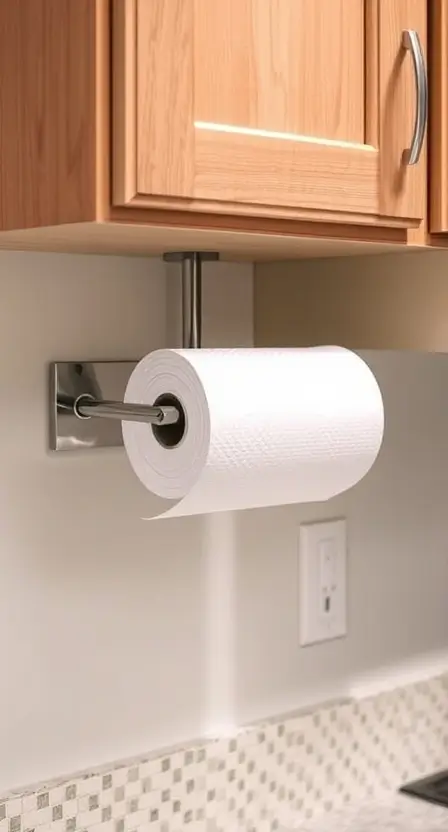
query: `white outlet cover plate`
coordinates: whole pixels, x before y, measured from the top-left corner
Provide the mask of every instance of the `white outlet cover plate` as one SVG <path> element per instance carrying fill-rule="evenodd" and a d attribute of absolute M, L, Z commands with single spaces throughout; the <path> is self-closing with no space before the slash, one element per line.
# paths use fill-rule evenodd
<path fill-rule="evenodd" d="M 299 543 L 299 644 L 304 646 L 343 637 L 347 634 L 347 612 L 346 571 L 347 549 L 346 521 L 342 519 L 300 525 Z"/>

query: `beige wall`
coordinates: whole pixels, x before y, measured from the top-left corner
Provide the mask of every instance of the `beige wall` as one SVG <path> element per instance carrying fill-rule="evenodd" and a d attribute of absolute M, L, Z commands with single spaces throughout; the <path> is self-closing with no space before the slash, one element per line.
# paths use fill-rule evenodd
<path fill-rule="evenodd" d="M 446 555 L 448 472 L 448 359 L 443 357 L 379 354 L 369 358 L 383 388 L 387 415 L 386 442 L 376 467 L 363 483 L 332 503 L 156 522 L 140 521 L 151 500 L 133 475 L 121 449 L 55 456 L 47 451 L 46 361 L 57 358 L 132 358 L 167 343 L 166 268 L 157 260 L 4 253 L 0 254 L 0 340 L 2 356 L 0 419 L 0 789 L 93 765 L 209 732 L 231 730 L 233 724 L 351 691 L 363 684 L 365 673 L 381 686 L 415 662 L 415 672 L 444 663 L 448 641 L 448 559 Z M 299 651 L 297 627 L 297 541 L 300 521 L 344 515 L 349 519 L 349 634 L 348 639 Z M 252 278 L 250 265 L 219 264 L 208 268 L 205 283 L 205 344 L 249 344 L 252 337 Z M 173 279 L 167 284 L 172 299 Z"/>
<path fill-rule="evenodd" d="M 261 345 L 301 346 L 317 343 L 339 343 L 354 349 L 410 349 L 448 352 L 448 252 L 419 252 L 413 253 L 262 264 L 256 266 L 255 295 L 255 341 Z"/>

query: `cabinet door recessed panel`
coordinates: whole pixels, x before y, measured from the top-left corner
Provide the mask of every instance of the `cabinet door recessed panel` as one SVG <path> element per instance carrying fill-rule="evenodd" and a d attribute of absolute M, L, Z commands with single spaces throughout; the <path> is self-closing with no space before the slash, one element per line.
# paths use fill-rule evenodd
<path fill-rule="evenodd" d="M 365 139 L 364 84 L 364 0 L 351 0 L 350 4 L 342 0 L 268 0 L 228 0 L 224 3 L 212 3 L 208 0 L 195 0 L 195 40 L 194 44 L 195 72 L 194 84 L 195 116 L 197 121 L 248 128 L 363 144 Z M 201 66 L 208 69 L 201 73 Z"/>

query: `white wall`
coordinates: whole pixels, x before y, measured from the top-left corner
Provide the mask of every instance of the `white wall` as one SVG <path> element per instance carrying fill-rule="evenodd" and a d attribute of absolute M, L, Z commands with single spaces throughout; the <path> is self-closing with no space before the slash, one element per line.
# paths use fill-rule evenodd
<path fill-rule="evenodd" d="M 46 361 L 59 358 L 133 358 L 166 343 L 165 268 L 154 260 L 4 253 L 0 254 L 0 341 L 2 353 L 0 423 L 0 790 L 140 752 L 327 697 L 353 690 L 365 674 L 390 665 L 394 673 L 411 659 L 429 661 L 435 652 L 448 650 L 448 526 L 447 519 L 448 473 L 448 356 L 378 354 L 369 358 L 384 392 L 387 416 L 386 440 L 379 461 L 367 479 L 347 495 L 325 504 L 147 523 L 140 520 L 151 500 L 133 475 L 121 449 L 54 456 L 47 451 Z M 297 648 L 297 541 L 299 521 L 346 515 L 349 523 L 350 632 L 348 639 L 303 650 Z M 219 265 L 207 268 L 205 343 L 250 344 L 252 311 L 251 266 Z"/>
<path fill-rule="evenodd" d="M 386 687 L 429 673 L 448 669 L 448 528 L 447 517 L 448 491 L 448 356 L 423 354 L 378 352 L 364 354 L 375 373 L 383 393 L 386 417 L 385 440 L 376 464 L 366 478 L 351 491 L 327 503 L 242 514 L 238 519 L 239 560 L 238 589 L 238 669 L 239 711 L 245 720 L 255 712 L 286 711 L 309 702 Z M 348 583 L 348 638 L 297 650 L 297 543 L 299 522 L 347 516 L 349 537 Z"/>
<path fill-rule="evenodd" d="M 128 755 L 197 734 L 203 729 L 204 697 L 204 606 L 201 521 L 146 523 L 140 520 L 148 506 L 147 494 L 130 469 L 122 448 L 56 456 L 47 451 L 47 362 L 54 359 L 135 358 L 166 344 L 165 266 L 157 260 L 9 253 L 0 254 L 0 347 L 2 359 L 0 394 L 0 762 L 0 789 Z M 252 267 L 217 265 L 205 280 L 205 338 L 210 342 L 212 319 L 233 299 L 235 318 L 229 326 L 230 342 L 245 344 L 252 336 Z"/>

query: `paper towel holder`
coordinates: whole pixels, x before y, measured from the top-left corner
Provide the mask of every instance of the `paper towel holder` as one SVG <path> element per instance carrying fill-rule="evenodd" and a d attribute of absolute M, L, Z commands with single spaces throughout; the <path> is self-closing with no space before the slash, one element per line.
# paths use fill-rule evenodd
<path fill-rule="evenodd" d="M 50 449 L 55 451 L 83 449 L 97 447 L 113 447 L 123 445 L 121 420 L 146 422 L 151 426 L 160 443 L 166 447 L 175 447 L 180 441 L 185 430 L 185 415 L 180 402 L 169 395 L 160 397 L 152 406 L 123 402 L 126 384 L 138 361 L 112 361 L 94 362 L 77 361 L 73 362 L 53 362 L 50 366 Z M 164 255 L 164 261 L 181 263 L 182 289 L 182 344 L 184 348 L 199 348 L 201 344 L 202 302 L 202 262 L 219 260 L 219 254 L 215 252 L 172 252 Z"/>

